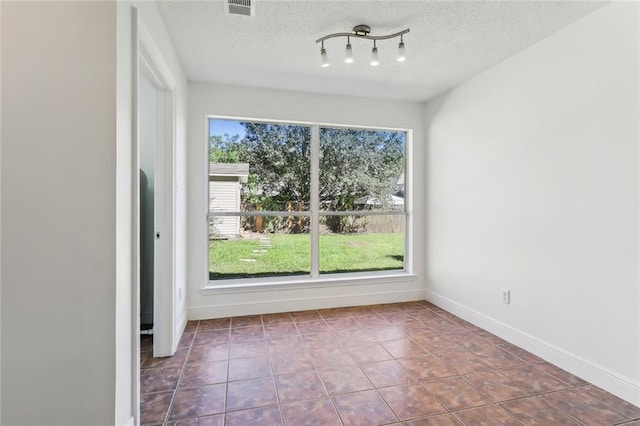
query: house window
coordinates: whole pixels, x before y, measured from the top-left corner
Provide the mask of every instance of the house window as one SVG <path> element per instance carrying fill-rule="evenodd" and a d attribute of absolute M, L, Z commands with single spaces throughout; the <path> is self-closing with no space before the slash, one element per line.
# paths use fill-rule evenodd
<path fill-rule="evenodd" d="M 404 271 L 406 219 L 405 192 L 406 132 L 370 129 L 338 128 L 314 124 L 310 125 L 227 120 L 210 118 L 209 123 L 209 180 L 208 184 L 209 226 L 209 279 L 213 283 L 229 280 L 291 276 L 300 279 L 304 277 L 319 278 L 326 275 L 362 273 L 369 274 Z"/>

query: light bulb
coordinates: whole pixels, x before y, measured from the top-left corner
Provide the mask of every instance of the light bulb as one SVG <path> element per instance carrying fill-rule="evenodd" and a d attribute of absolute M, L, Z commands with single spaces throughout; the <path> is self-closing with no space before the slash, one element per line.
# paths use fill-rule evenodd
<path fill-rule="evenodd" d="M 406 61 L 405 45 L 404 42 L 400 42 L 399 45 L 397 61 L 399 62 L 403 62 Z"/>
<path fill-rule="evenodd" d="M 378 50 L 375 44 L 372 50 L 372 54 L 371 65 L 374 66 L 378 66 L 379 64 L 379 59 Z"/>
<path fill-rule="evenodd" d="M 354 62 L 352 54 L 352 47 L 350 43 L 349 42 L 346 46 L 346 54 L 344 62 L 349 64 Z"/>
<path fill-rule="evenodd" d="M 329 66 L 330 64 L 329 62 L 327 53 L 325 48 L 322 48 L 321 51 L 321 67 L 325 68 Z"/>

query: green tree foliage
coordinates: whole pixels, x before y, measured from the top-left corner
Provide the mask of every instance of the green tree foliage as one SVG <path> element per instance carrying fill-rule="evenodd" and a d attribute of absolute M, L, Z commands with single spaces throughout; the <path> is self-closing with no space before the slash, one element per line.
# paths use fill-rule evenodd
<path fill-rule="evenodd" d="M 348 129 L 321 128 L 320 137 L 320 201 L 323 209 L 334 211 L 357 209 L 356 200 L 363 197 L 374 198 L 382 205 L 389 203 L 397 181 L 404 170 L 404 138 L 402 133 Z"/>
<path fill-rule="evenodd" d="M 263 123 L 242 123 L 246 132 L 244 138 L 211 136 L 209 161 L 231 163 L 250 163 L 250 176 L 243 188 L 242 198 L 245 209 L 255 208 L 258 204 L 264 210 L 280 211 L 292 207 L 296 211 L 301 204 L 306 211 L 310 201 L 310 128 L 305 126 Z M 404 133 L 349 129 L 322 128 L 320 134 L 320 205 L 323 210 L 332 211 L 356 210 L 364 207 L 356 201 L 363 197 L 376 200 L 377 207 L 389 207 L 391 196 L 397 189 L 396 182 L 404 170 Z M 332 232 L 353 232 L 357 227 L 352 218 L 326 216 L 326 223 Z"/>
<path fill-rule="evenodd" d="M 320 201 L 322 210 L 335 211 L 356 210 L 367 206 L 357 204 L 357 200 L 363 198 L 373 200 L 378 208 L 391 208 L 391 195 L 395 192 L 397 180 L 404 171 L 404 133 L 348 129 L 322 128 L 320 134 Z M 332 232 L 356 232 L 365 226 L 357 217 L 341 216 L 326 216 L 326 224 Z"/>
<path fill-rule="evenodd" d="M 220 163 L 240 163 L 241 162 L 243 148 L 238 135 L 231 137 L 225 134 L 224 138 L 220 136 L 211 136 L 209 140 L 209 161 Z"/>
<path fill-rule="evenodd" d="M 290 202 L 296 205 L 301 202 L 307 209 L 310 198 L 310 128 L 305 126 L 263 123 L 241 123 L 245 126 L 246 135 L 242 143 L 245 150 L 244 161 L 250 164 L 249 196 L 262 203 L 264 209 L 271 210 L 280 210 L 286 208 L 286 204 Z"/>

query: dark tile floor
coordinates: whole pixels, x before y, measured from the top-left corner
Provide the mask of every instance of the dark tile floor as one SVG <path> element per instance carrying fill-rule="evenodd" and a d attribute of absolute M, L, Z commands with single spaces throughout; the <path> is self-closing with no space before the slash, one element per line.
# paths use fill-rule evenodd
<path fill-rule="evenodd" d="M 150 338 L 142 340 L 141 411 L 142 424 L 191 425 L 394 425 L 640 425 L 640 408 L 631 405 L 513 345 L 426 302 L 402 303 L 217 319 L 189 322 L 176 355 L 168 358 L 152 358 Z"/>

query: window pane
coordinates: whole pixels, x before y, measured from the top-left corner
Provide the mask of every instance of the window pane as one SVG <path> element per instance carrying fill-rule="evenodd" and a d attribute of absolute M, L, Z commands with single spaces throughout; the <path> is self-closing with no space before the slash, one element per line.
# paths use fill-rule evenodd
<path fill-rule="evenodd" d="M 405 132 L 324 127 L 320 127 L 319 138 L 311 141 L 311 126 L 261 122 L 209 119 L 209 157 L 208 194 L 209 212 L 209 274 L 212 281 L 229 279 L 305 275 L 311 275 L 311 264 L 318 266 L 321 274 L 353 272 L 404 270 L 405 228 Z M 319 173 L 313 187 L 319 189 L 318 193 L 311 194 L 311 150 Z M 311 260 L 311 240 L 319 239 L 319 250 Z M 320 234 L 311 236 L 311 216 L 315 221 L 312 228 Z M 311 200 L 318 200 L 319 204 L 311 212 Z"/>
<path fill-rule="evenodd" d="M 320 219 L 320 246 L 319 269 L 321 273 L 337 273 L 370 271 L 403 270 L 404 266 L 405 215 L 370 215 L 330 216 L 322 215 Z M 332 232 L 337 228 L 341 232 Z"/>
<path fill-rule="evenodd" d="M 293 275 L 308 275 L 310 271 L 310 251 L 309 218 L 302 216 L 293 217 L 281 216 L 214 216 L 209 218 L 209 279 L 213 280 Z"/>
<path fill-rule="evenodd" d="M 320 208 L 325 211 L 341 211 L 374 210 L 382 211 L 397 210 L 404 210 L 404 176 L 405 160 L 404 155 L 405 133 L 373 130 L 332 128 L 320 128 L 320 162 L 319 166 Z"/>
<path fill-rule="evenodd" d="M 244 122 L 229 120 L 209 119 L 209 208 L 210 212 L 221 211 L 308 211 L 310 196 L 310 144 L 311 134 L 310 127 L 287 124 Z"/>

